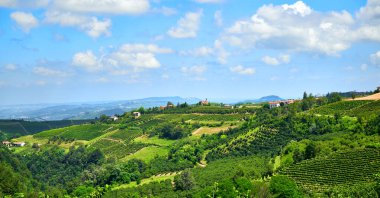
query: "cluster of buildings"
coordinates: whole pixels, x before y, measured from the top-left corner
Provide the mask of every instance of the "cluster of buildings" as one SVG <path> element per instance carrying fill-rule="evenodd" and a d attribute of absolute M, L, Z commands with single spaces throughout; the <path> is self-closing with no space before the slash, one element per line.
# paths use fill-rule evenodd
<path fill-rule="evenodd" d="M 2 144 L 8 147 L 14 147 L 12 146 L 17 147 L 21 147 L 25 146 L 26 143 L 24 142 L 15 142 L 3 141 Z"/>
<path fill-rule="evenodd" d="M 292 99 L 288 100 L 284 100 L 278 101 L 269 102 L 269 106 L 272 110 L 272 108 L 276 108 L 281 106 L 281 102 L 283 105 L 288 105 L 294 103 L 294 100 L 290 100 Z"/>

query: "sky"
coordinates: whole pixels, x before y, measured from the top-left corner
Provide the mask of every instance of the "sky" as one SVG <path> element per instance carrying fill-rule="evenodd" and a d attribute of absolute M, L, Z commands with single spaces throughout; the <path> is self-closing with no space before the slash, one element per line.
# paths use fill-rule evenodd
<path fill-rule="evenodd" d="M 0 0 L 0 105 L 16 104 L 84 102 L 121 100 L 160 96 L 170 96 L 193 97 L 215 99 L 253 99 L 268 95 L 277 95 L 283 98 L 300 98 L 304 91 L 319 95 L 335 91 L 368 91 L 380 86 L 380 0 L 313 0 L 295 1 L 279 0 L 275 1 L 263 0 L 258 1 L 236 0 L 87 0 Z"/>

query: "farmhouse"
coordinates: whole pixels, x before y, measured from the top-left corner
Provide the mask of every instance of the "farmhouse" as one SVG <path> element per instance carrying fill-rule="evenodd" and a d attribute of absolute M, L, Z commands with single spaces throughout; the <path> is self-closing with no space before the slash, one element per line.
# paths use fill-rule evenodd
<path fill-rule="evenodd" d="M 25 146 L 25 142 L 13 142 L 12 145 L 16 147 L 21 147 Z"/>
<path fill-rule="evenodd" d="M 227 105 L 227 104 L 223 106 L 224 108 L 229 109 L 234 109 L 234 106 L 230 105 Z"/>
<path fill-rule="evenodd" d="M 290 99 L 289 100 L 285 100 L 279 101 L 269 102 L 269 106 L 272 110 L 272 108 L 280 107 L 282 102 L 283 105 L 288 105 L 294 103 L 294 100 Z"/>
<path fill-rule="evenodd" d="M 269 105 L 270 109 L 278 107 L 280 107 L 280 102 L 278 101 L 276 102 L 269 102 Z"/>
<path fill-rule="evenodd" d="M 139 112 L 133 112 L 134 119 L 135 118 L 139 118 L 141 115 L 141 113 Z"/>
<path fill-rule="evenodd" d="M 111 116 L 110 119 L 114 121 L 117 121 L 119 119 L 118 116 Z"/>
<path fill-rule="evenodd" d="M 8 141 L 3 141 L 2 144 L 8 147 L 12 146 L 12 143 Z"/>

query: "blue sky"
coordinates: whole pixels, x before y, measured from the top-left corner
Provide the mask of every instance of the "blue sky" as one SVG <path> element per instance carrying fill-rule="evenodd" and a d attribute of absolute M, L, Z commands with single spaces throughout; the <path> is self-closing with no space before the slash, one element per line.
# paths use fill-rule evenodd
<path fill-rule="evenodd" d="M 359 0 L 280 1 L 212 0 L 187 0 L 181 1 L 165 0 L 36 0 L 0 0 L 0 104 L 60 103 L 65 102 L 85 102 L 132 99 L 155 96 L 175 96 L 220 99 L 251 99 L 273 94 L 285 98 L 299 98 L 305 90 L 318 95 L 333 91 L 361 91 L 374 90 L 380 83 L 380 0 L 359 1 Z"/>

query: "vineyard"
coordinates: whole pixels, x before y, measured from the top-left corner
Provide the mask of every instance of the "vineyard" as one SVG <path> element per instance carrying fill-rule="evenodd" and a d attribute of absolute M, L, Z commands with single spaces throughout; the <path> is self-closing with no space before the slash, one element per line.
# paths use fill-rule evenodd
<path fill-rule="evenodd" d="M 91 124 L 88 124 L 84 125 L 78 125 L 67 127 L 56 129 L 45 131 L 34 135 L 33 137 L 38 138 L 50 138 L 55 136 L 67 138 L 70 138 L 78 140 L 90 140 L 95 138 L 103 134 L 104 134 L 105 130 L 109 129 L 112 126 L 106 125 L 97 124 L 95 125 Z"/>
<path fill-rule="evenodd" d="M 120 159 L 125 157 L 147 146 L 149 146 L 149 144 L 139 143 L 132 143 L 126 144 L 122 141 L 104 138 L 97 141 L 93 144 L 91 145 L 89 149 L 92 150 L 96 149 L 100 149 L 108 158 L 113 157 L 117 159 Z"/>
<path fill-rule="evenodd" d="M 325 105 L 311 110 L 308 112 L 315 114 L 331 115 L 338 114 L 346 115 L 356 117 L 368 117 L 380 114 L 380 100 L 376 101 L 362 100 L 355 100 L 353 101 L 342 101 Z"/>
<path fill-rule="evenodd" d="M 373 182 L 374 180 L 374 174 L 378 173 L 380 169 L 380 151 L 375 149 L 365 149 L 361 150 L 354 150 L 347 152 L 334 154 L 326 158 L 318 158 L 310 160 L 305 160 L 300 163 L 290 167 L 282 172 L 280 173 L 288 176 L 296 181 L 301 186 L 306 189 L 316 192 L 321 192 L 329 190 L 334 187 L 341 186 L 349 186 L 355 184 Z"/>
<path fill-rule="evenodd" d="M 127 143 L 131 142 L 134 139 L 142 135 L 142 130 L 140 128 L 134 127 L 132 128 L 130 128 L 119 130 L 112 134 L 108 136 L 109 138 L 122 140 Z"/>
<path fill-rule="evenodd" d="M 256 154 L 260 153 L 269 155 L 278 152 L 282 146 L 286 145 L 292 138 L 292 135 L 284 131 L 265 127 L 261 127 L 249 132 L 242 136 L 236 138 L 227 143 L 220 146 L 213 150 L 207 155 L 206 160 L 214 160 L 222 157 L 229 156 L 243 156 Z"/>
<path fill-rule="evenodd" d="M 333 115 L 337 113 L 341 114 L 345 114 L 349 112 L 350 110 L 358 108 L 369 103 L 371 103 L 371 101 L 364 101 L 356 100 L 354 101 L 342 101 L 326 105 L 310 110 L 311 113 L 327 115 Z"/>

